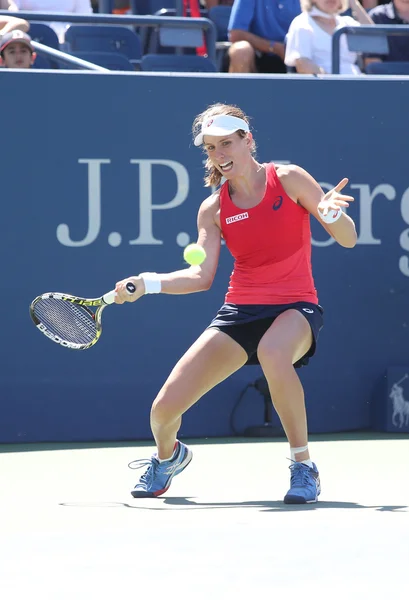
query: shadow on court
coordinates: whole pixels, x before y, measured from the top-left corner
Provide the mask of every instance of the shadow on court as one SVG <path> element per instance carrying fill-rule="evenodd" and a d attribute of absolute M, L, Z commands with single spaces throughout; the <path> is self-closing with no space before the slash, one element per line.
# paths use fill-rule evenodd
<path fill-rule="evenodd" d="M 407 512 L 408 505 L 363 505 L 351 502 L 333 501 L 320 501 L 314 504 L 292 505 L 285 504 L 281 501 L 259 500 L 255 500 L 239 502 L 198 502 L 190 497 L 168 497 L 163 499 L 146 499 L 147 502 L 156 504 L 160 502 L 160 505 L 132 505 L 127 503 L 113 502 L 78 502 L 60 503 L 59 506 L 74 508 L 124 508 L 140 510 L 157 511 L 161 511 L 165 510 L 169 507 L 176 507 L 180 510 L 192 510 L 248 508 L 258 509 L 263 512 L 284 512 L 305 511 L 329 509 L 372 509 L 382 512 Z"/>

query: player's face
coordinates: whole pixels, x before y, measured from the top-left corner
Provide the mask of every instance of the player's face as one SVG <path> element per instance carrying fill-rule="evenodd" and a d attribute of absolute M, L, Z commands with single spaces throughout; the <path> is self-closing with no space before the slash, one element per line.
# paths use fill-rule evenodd
<path fill-rule="evenodd" d="M 17 42 L 13 42 L 6 47 L 3 52 L 3 61 L 4 67 L 9 68 L 30 68 L 33 61 L 33 57 L 29 47 L 23 44 Z"/>
<path fill-rule="evenodd" d="M 212 163 L 222 174 L 225 178 L 230 179 L 241 174 L 243 168 L 251 156 L 251 134 L 248 134 L 243 138 L 236 132 L 226 137 L 210 136 L 206 135 L 204 138 L 204 146 L 208 156 Z"/>
<path fill-rule="evenodd" d="M 341 4 L 340 0 L 314 0 L 314 4 L 318 7 L 317 8 L 323 11 L 331 14 L 336 12 L 341 9 Z"/>

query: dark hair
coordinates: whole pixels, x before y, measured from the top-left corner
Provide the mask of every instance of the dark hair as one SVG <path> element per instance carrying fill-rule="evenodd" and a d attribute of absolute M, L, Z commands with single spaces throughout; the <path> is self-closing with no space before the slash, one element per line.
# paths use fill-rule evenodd
<path fill-rule="evenodd" d="M 210 106 L 196 117 L 193 123 L 192 130 L 194 138 L 200 132 L 202 124 L 206 119 L 219 115 L 227 115 L 237 117 L 249 124 L 249 119 L 245 113 L 238 107 L 234 105 L 229 105 L 221 103 L 217 103 Z M 206 173 L 204 180 L 207 187 L 214 186 L 219 186 L 222 178 L 222 173 L 214 166 L 209 158 L 208 158 L 205 165 Z M 247 133 L 243 130 L 238 130 L 237 134 L 242 138 L 246 137 Z M 251 148 L 252 155 L 255 153 L 256 147 L 254 139 Z"/>

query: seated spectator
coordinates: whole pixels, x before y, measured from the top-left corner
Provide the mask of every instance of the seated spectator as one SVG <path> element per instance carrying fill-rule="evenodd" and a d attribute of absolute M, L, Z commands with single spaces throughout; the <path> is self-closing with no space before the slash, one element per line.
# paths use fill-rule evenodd
<path fill-rule="evenodd" d="M 234 0 L 200 0 L 202 5 L 208 10 L 216 6 L 222 5 L 226 5 L 231 6 L 233 5 Z"/>
<path fill-rule="evenodd" d="M 87 14 L 93 12 L 90 0 L 9 0 L 9 10 L 13 12 L 22 11 L 30 11 L 53 12 L 72 13 Z M 69 25 L 69 23 L 57 22 L 46 22 L 46 24 L 53 28 L 57 34 L 60 43 L 64 43 L 65 32 Z"/>
<path fill-rule="evenodd" d="M 113 14 L 126 14 L 131 13 L 131 8 L 129 0 L 114 0 L 114 5 L 112 10 Z"/>
<path fill-rule="evenodd" d="M 272 73 L 285 73 L 284 55 L 285 53 L 284 40 L 291 22 L 300 12 L 300 0 L 268 0 L 235 0 L 233 6 L 229 23 L 229 38 L 232 44 L 229 50 L 229 73 L 247 73 L 251 72 Z"/>
<path fill-rule="evenodd" d="M 13 17 L 6 16 L 0 15 L 0 43 L 2 37 L 6 34 L 14 30 L 20 30 L 26 32 L 29 30 L 29 23 L 25 20 Z M 0 6 L 1 10 L 4 8 Z"/>
<path fill-rule="evenodd" d="M 375 25 L 409 25 L 409 4 L 408 0 L 395 0 L 386 4 L 382 4 L 370 11 L 370 15 Z M 400 36 L 388 36 L 389 55 L 379 55 L 371 54 L 365 55 L 365 65 L 371 62 L 392 62 L 409 61 L 409 36 L 404 35 Z"/>
<path fill-rule="evenodd" d="M 286 42 L 285 64 L 290 67 L 295 67 L 297 73 L 306 74 L 323 74 L 332 72 L 332 36 L 335 30 L 345 26 L 355 26 L 373 24 L 372 20 L 363 8 L 358 0 L 300 0 L 303 12 L 293 20 L 290 26 Z M 346 39 L 343 35 L 340 41 L 340 74 L 358 75 L 362 73 L 356 63 L 358 57 L 356 53 L 349 51 Z M 347 10 L 349 5 L 355 18 L 339 14 Z"/>
<path fill-rule="evenodd" d="M 33 47 L 31 44 L 31 39 L 28 34 L 19 30 L 15 30 L 4 35 L 0 43 L 0 53 L 1 65 L 6 68 L 25 69 L 29 69 L 35 61 L 36 55 Z"/>

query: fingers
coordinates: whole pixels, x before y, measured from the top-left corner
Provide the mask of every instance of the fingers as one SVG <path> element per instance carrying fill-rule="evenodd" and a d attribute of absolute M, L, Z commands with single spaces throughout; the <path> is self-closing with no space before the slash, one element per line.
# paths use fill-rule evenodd
<path fill-rule="evenodd" d="M 338 185 L 334 187 L 334 191 L 340 192 L 338 191 L 340 191 L 348 184 L 349 180 L 348 178 L 344 178 L 337 184 Z"/>
<path fill-rule="evenodd" d="M 329 207 L 335 209 L 335 210 L 340 207 L 347 207 L 349 206 L 349 202 L 342 200 L 337 200 L 339 199 L 332 201 L 329 205 Z"/>
<path fill-rule="evenodd" d="M 139 299 L 145 292 L 144 287 L 139 277 L 134 276 L 120 281 L 116 283 L 115 289 L 116 295 L 115 299 L 115 303 L 120 304 L 127 302 L 133 302 Z M 134 285 L 135 291 L 131 294 L 127 287 L 130 283 Z"/>
<path fill-rule="evenodd" d="M 116 294 L 115 297 L 115 303 L 118 304 L 123 304 L 125 301 L 122 294 L 121 294 L 119 286 L 119 283 L 117 283 L 115 289 Z"/>
<path fill-rule="evenodd" d="M 130 281 L 127 279 L 116 283 L 115 289 L 116 293 L 115 303 L 119 304 L 123 304 L 125 302 L 130 300 L 130 295 L 128 291 L 127 290 L 126 285 Z"/>

